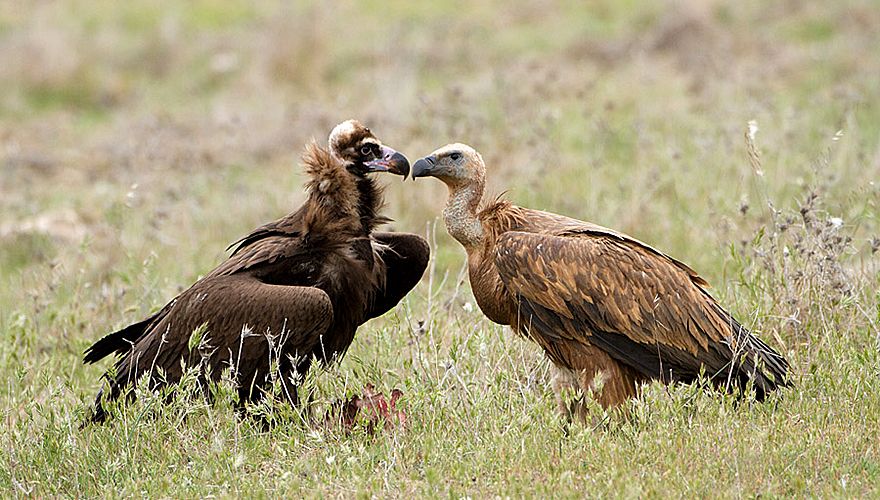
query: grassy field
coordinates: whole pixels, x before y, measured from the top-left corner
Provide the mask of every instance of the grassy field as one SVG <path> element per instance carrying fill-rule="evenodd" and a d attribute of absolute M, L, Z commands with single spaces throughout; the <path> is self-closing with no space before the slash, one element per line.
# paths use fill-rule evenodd
<path fill-rule="evenodd" d="M 513 496 L 817 496 L 880 496 L 880 304 L 878 272 L 880 180 L 880 6 L 873 0 L 830 2 L 693 1 L 497 2 L 273 2 L 61 0 L 0 3 L 0 485 L 1 496 L 399 496 L 458 497 Z M 225 258 L 224 247 L 254 227 L 288 212 L 304 200 L 297 154 L 309 138 L 324 139 L 334 123 L 356 116 L 413 160 L 448 142 L 465 141 L 484 153 L 492 191 L 525 205 L 559 212 L 623 230 L 689 263 L 714 285 L 714 296 L 791 361 L 795 387 L 766 404 L 742 403 L 696 387 L 649 386 L 624 417 L 595 410 L 595 425 L 565 427 L 550 388 L 549 365 L 537 348 L 482 317 L 462 273 L 464 253 L 437 221 L 447 190 L 435 180 L 402 183 L 388 177 L 388 210 L 394 229 L 427 234 L 434 243 L 434 259 L 423 283 L 394 311 L 364 326 L 341 365 L 310 374 L 312 422 L 288 408 L 272 408 L 284 421 L 269 431 L 236 416 L 228 396 L 212 407 L 182 391 L 169 407 L 147 393 L 105 425 L 79 429 L 107 365 L 82 367 L 80 354 L 92 341 L 153 311 Z M 406 427 L 371 434 L 361 425 L 348 432 L 320 423 L 332 402 L 361 392 L 368 382 L 385 393 L 401 388 Z"/>

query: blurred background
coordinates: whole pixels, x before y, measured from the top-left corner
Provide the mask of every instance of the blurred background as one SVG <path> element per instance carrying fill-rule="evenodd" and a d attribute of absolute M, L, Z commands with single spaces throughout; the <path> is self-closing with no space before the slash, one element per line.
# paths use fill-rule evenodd
<path fill-rule="evenodd" d="M 297 156 L 308 139 L 323 141 L 334 124 L 355 116 L 413 161 L 446 142 L 465 141 L 482 152 L 490 170 L 490 192 L 532 207 L 556 211 L 628 232 L 691 264 L 716 285 L 719 294 L 752 321 L 794 314 L 779 305 L 798 296 L 768 297 L 767 283 L 784 285 L 798 269 L 784 266 L 796 246 L 782 234 L 792 224 L 825 253 L 805 255 L 821 273 L 828 271 L 820 261 L 830 251 L 839 290 L 859 287 L 847 270 L 866 269 L 876 249 L 880 126 L 880 9 L 875 1 L 627 1 L 315 2 L 57 0 L 0 4 L 0 320 L 54 332 L 41 342 L 75 352 L 102 331 L 155 308 L 224 258 L 224 247 L 255 226 L 284 215 L 304 200 Z M 435 180 L 405 181 L 388 177 L 388 211 L 395 229 L 436 235 L 437 269 L 459 275 L 464 252 L 435 224 L 447 193 Z M 758 128 L 749 144 L 745 134 L 752 119 Z"/>

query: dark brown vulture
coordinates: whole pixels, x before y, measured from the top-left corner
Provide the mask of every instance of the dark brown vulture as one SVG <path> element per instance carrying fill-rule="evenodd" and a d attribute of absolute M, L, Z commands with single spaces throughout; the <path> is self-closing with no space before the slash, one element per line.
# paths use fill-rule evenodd
<path fill-rule="evenodd" d="M 287 401 L 297 404 L 296 380 L 307 372 L 314 358 L 326 363 L 339 359 L 351 344 L 358 326 L 392 308 L 419 282 L 427 264 L 430 249 L 424 239 L 414 234 L 373 233 L 375 227 L 390 220 L 378 214 L 383 204 L 381 190 L 367 174 L 371 172 L 390 172 L 405 176 L 410 168 L 405 156 L 384 145 L 361 123 L 350 119 L 334 128 L 329 138 L 329 152 L 313 142 L 306 147 L 303 158 L 308 180 L 308 200 L 294 213 L 258 228 L 232 245 L 236 248 L 228 259 L 150 317 L 100 339 L 85 352 L 84 361 L 92 364 L 115 352 L 119 356 L 114 369 L 105 376 L 109 382 L 98 395 L 93 421 L 105 419 L 102 398 L 115 399 L 147 373 L 152 388 L 179 382 L 185 367 L 199 366 L 200 381 L 217 380 L 224 368 L 230 368 L 237 384 L 240 405 L 262 397 L 273 366 Z"/>
<path fill-rule="evenodd" d="M 447 230 L 467 251 L 471 287 L 480 308 L 492 321 L 508 326 L 538 343 L 567 382 L 585 393 L 592 391 L 604 408 L 613 407 L 636 395 L 640 385 L 649 380 L 692 382 L 703 372 L 715 385 L 729 389 L 751 385 L 758 400 L 778 387 L 787 385 L 787 361 L 741 325 L 706 292 L 707 283 L 686 265 L 629 236 L 607 228 L 551 213 L 519 207 L 501 199 L 479 209 L 485 182 L 485 167 L 480 155 L 469 146 L 452 143 L 413 164 L 412 177 L 435 176 L 449 187 L 449 200 L 443 213 Z"/>

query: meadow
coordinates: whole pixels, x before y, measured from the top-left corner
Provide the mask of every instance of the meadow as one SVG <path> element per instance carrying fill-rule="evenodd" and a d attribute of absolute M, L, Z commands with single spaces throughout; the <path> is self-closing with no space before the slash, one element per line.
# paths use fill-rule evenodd
<path fill-rule="evenodd" d="M 868 497 L 880 495 L 880 298 L 878 287 L 880 175 L 880 5 L 872 0 L 762 2 L 755 0 L 467 2 L 348 1 L 324 2 L 14 0 L 0 3 L 0 495 L 68 497 L 326 497 L 737 497 L 771 496 Z M 302 411 L 270 406 L 282 423 L 268 430 L 235 414 L 230 395 L 208 406 L 185 384 L 169 405 L 147 392 L 104 425 L 81 428 L 108 363 L 83 367 L 82 351 L 101 335 L 147 316 L 225 258 L 224 248 L 251 229 L 290 212 L 304 200 L 298 155 L 311 137 L 323 142 L 334 124 L 354 116 L 413 161 L 446 142 L 467 142 L 482 152 L 488 166 L 491 191 L 527 206 L 554 211 L 624 231 L 688 263 L 713 285 L 712 293 L 749 328 L 790 359 L 794 386 L 761 405 L 692 386 L 649 385 L 623 416 L 594 409 L 591 425 L 567 425 L 556 409 L 548 363 L 537 347 L 481 316 L 468 287 L 462 250 L 438 221 L 447 189 L 434 179 L 408 181 L 385 177 L 391 229 L 425 234 L 432 243 L 433 259 L 423 281 L 395 310 L 363 326 L 343 363 L 308 376 L 314 400 Z M 362 392 L 367 383 L 386 393 L 399 388 L 406 426 L 372 432 L 360 424 L 349 430 L 322 423 L 321 416 L 334 402 Z"/>

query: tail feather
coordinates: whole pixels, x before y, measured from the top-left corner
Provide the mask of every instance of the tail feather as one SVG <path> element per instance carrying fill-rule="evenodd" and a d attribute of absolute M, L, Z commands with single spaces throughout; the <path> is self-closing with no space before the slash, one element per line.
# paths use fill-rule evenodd
<path fill-rule="evenodd" d="M 792 385 L 788 376 L 789 366 L 787 361 L 782 355 L 751 333 L 734 318 L 728 314 L 727 318 L 732 328 L 737 345 L 741 346 L 734 354 L 741 361 L 734 361 L 737 368 L 733 382 L 742 387 L 751 380 L 755 393 L 755 398 L 760 401 L 764 400 L 767 394 L 782 387 L 788 387 Z"/>
<path fill-rule="evenodd" d="M 121 354 L 129 350 L 134 343 L 141 337 L 151 324 L 161 313 L 161 311 L 141 321 L 128 326 L 118 331 L 109 334 L 100 339 L 87 349 L 84 353 L 83 362 L 87 364 L 95 363 L 113 353 Z"/>

